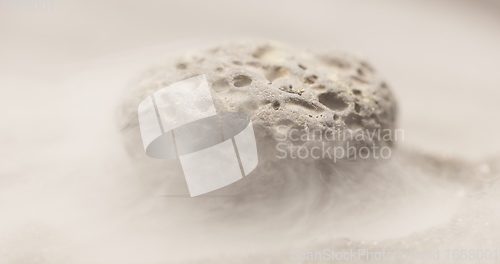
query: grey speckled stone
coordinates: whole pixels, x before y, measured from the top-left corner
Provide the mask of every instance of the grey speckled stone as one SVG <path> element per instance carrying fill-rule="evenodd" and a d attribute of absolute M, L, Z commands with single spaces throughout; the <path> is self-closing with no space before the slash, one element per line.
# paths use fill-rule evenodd
<path fill-rule="evenodd" d="M 255 126 L 262 128 L 261 133 L 272 136 L 279 132 L 278 128 L 288 130 L 292 128 L 339 132 L 348 129 L 395 129 L 396 102 L 387 84 L 368 62 L 351 54 L 337 51 L 318 53 L 298 50 L 280 43 L 270 42 L 235 42 L 198 52 L 187 54 L 166 66 L 153 68 L 142 77 L 142 81 L 136 86 L 129 100 L 125 102 L 122 128 L 126 131 L 131 129 L 137 131 L 137 105 L 149 94 L 168 85 L 195 75 L 205 74 L 212 87 L 212 95 L 218 111 L 240 111 L 250 115 Z M 393 142 L 360 142 L 388 146 Z M 134 140 L 126 140 L 130 143 L 139 139 L 135 134 Z M 305 142 L 306 145 L 315 143 Z"/>

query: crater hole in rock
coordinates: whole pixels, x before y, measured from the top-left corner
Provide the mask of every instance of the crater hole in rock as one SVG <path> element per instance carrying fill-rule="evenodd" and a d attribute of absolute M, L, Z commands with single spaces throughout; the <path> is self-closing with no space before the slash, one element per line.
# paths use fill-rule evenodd
<path fill-rule="evenodd" d="M 235 87 L 243 87 L 248 86 L 252 83 L 252 79 L 249 77 L 245 75 L 238 75 L 233 78 L 233 83 Z"/>
<path fill-rule="evenodd" d="M 309 84 L 313 84 L 317 81 L 318 77 L 315 75 L 309 75 L 311 76 L 307 76 L 304 80 L 304 83 Z"/>
<path fill-rule="evenodd" d="M 347 62 L 341 59 L 337 58 L 328 57 L 323 59 L 323 61 L 328 65 L 332 67 L 343 69 L 345 70 L 351 68 L 352 66 Z"/>
<path fill-rule="evenodd" d="M 272 107 L 276 110 L 278 110 L 279 109 L 281 105 L 280 106 L 280 102 L 276 101 L 275 100 L 272 104 Z"/>
<path fill-rule="evenodd" d="M 358 68 L 357 70 L 357 74 L 361 76 L 364 76 L 365 74 L 366 73 L 362 70 L 364 69 Z"/>
<path fill-rule="evenodd" d="M 187 67 L 188 66 L 184 63 L 178 63 L 176 66 L 177 69 L 181 70 L 185 70 Z"/>
<path fill-rule="evenodd" d="M 356 102 L 354 109 L 355 107 L 355 110 L 358 114 L 361 110 L 361 106 L 357 103 Z"/>
<path fill-rule="evenodd" d="M 337 93 L 331 92 L 327 92 L 329 93 L 324 93 L 319 95 L 319 102 L 324 105 L 330 109 L 335 110 L 344 110 L 348 105 L 343 99 L 339 97 Z"/>

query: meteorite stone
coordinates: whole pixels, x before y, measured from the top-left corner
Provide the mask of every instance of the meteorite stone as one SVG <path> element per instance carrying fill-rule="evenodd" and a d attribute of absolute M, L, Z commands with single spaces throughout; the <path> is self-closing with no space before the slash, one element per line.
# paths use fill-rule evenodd
<path fill-rule="evenodd" d="M 167 62 L 165 66 L 158 66 L 151 69 L 142 76 L 139 83 L 134 86 L 133 91 L 123 105 L 122 130 L 126 136 L 126 144 L 135 156 L 142 152 L 138 131 L 137 106 L 145 97 L 159 89 L 181 80 L 201 74 L 205 74 L 211 86 L 213 100 L 217 111 L 240 112 L 250 116 L 260 140 L 259 147 L 268 149 L 259 153 L 260 159 L 276 156 L 275 146 L 262 138 L 273 139 L 282 137 L 285 144 L 300 145 L 309 149 L 324 139 L 318 138 L 294 141 L 293 133 L 297 132 L 299 137 L 308 131 L 320 131 L 325 134 L 338 135 L 347 131 L 380 131 L 384 133 L 395 128 L 397 109 L 395 99 L 387 84 L 372 66 L 365 60 L 352 54 L 335 50 L 324 52 L 314 52 L 301 50 L 279 43 L 270 41 L 258 42 L 230 42 L 207 50 L 189 53 L 173 61 Z M 350 139 L 328 143 L 342 146 L 347 141 L 352 141 L 357 148 L 368 145 L 392 146 L 394 140 L 380 137 L 370 138 L 363 137 L 354 139 Z"/>

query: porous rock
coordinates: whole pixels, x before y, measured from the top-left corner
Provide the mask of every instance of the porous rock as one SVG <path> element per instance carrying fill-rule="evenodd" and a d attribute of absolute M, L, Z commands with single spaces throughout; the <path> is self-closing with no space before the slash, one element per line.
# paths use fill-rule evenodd
<path fill-rule="evenodd" d="M 140 137 L 138 133 L 137 106 L 148 95 L 168 85 L 193 76 L 205 74 L 211 86 L 213 98 L 217 111 L 242 112 L 250 116 L 253 123 L 261 135 L 272 137 L 289 134 L 292 129 L 337 133 L 350 130 L 355 131 L 360 129 L 384 131 L 395 127 L 397 109 L 395 99 L 387 84 L 370 64 L 365 60 L 352 54 L 335 50 L 319 53 L 299 50 L 283 44 L 269 41 L 253 42 L 246 41 L 229 43 L 206 50 L 190 53 L 170 62 L 166 66 L 152 68 L 143 76 L 123 105 L 122 129 L 127 136 L 126 142 L 136 154 L 140 148 Z M 382 146 L 392 146 L 392 140 L 380 140 L 373 141 L 368 139 L 358 140 L 357 146 L 371 144 Z M 299 142 L 306 147 L 316 144 L 312 142 Z M 294 144 L 298 142 L 287 142 Z"/>

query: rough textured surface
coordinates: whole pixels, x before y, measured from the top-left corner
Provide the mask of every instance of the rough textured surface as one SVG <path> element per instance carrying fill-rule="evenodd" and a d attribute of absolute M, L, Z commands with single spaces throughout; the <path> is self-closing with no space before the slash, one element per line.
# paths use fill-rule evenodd
<path fill-rule="evenodd" d="M 269 42 L 239 42 L 216 47 L 205 51 L 188 54 L 165 66 L 152 68 L 146 75 L 141 77 L 140 83 L 134 87 L 135 91 L 126 102 L 122 127 L 126 132 L 137 133 L 136 109 L 139 102 L 149 94 L 168 85 L 195 75 L 205 74 L 212 87 L 212 95 L 218 111 L 239 111 L 250 115 L 254 124 L 263 128 L 264 134 L 272 136 L 276 133 L 287 133 L 291 128 L 326 131 L 337 133 L 350 129 L 354 130 L 361 129 L 394 129 L 396 116 L 396 102 L 388 86 L 369 63 L 351 54 L 335 51 L 315 53 L 298 50 L 279 43 Z M 126 139 L 129 145 L 140 140 L 136 134 Z M 360 142 L 364 144 L 391 145 L 391 141 L 381 142 Z M 300 144 L 314 144 L 314 142 L 301 142 Z"/>

